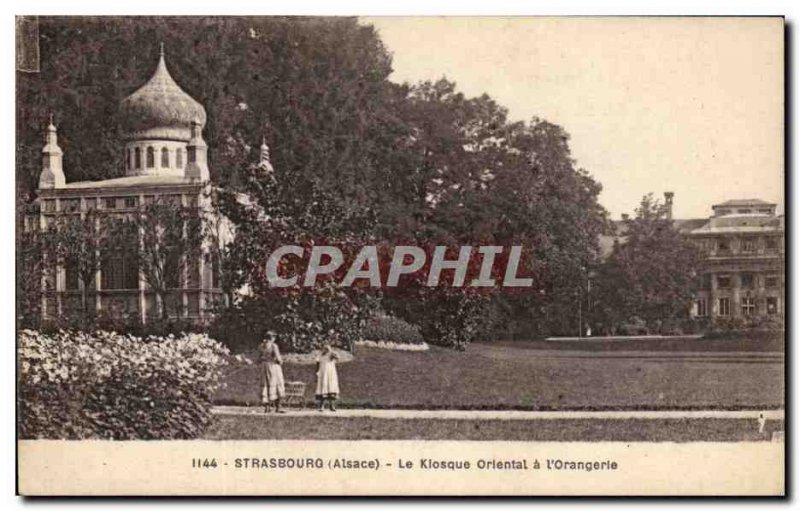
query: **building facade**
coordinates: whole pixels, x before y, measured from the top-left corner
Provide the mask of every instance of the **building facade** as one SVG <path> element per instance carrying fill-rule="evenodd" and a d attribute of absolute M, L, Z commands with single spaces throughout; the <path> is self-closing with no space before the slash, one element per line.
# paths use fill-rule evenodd
<path fill-rule="evenodd" d="M 45 230 L 59 220 L 69 216 L 84 219 L 91 214 L 99 222 L 112 218 L 139 214 L 146 205 L 162 200 L 203 215 L 212 214 L 206 144 L 201 134 L 207 117 L 204 108 L 179 87 L 167 70 L 163 49 L 154 74 L 145 84 L 121 102 L 124 142 L 122 147 L 124 176 L 104 180 L 67 183 L 62 165 L 63 152 L 58 145 L 56 128 L 51 120 L 48 126 L 34 216 L 25 219 L 29 227 Z M 99 315 L 122 316 L 146 323 L 157 316 L 190 320 L 202 321 L 215 301 L 221 298 L 217 262 L 211 255 L 217 253 L 204 244 L 180 270 L 167 296 L 156 296 L 136 261 L 138 245 L 125 247 L 101 247 L 97 250 L 109 250 L 110 256 L 104 257 L 88 287 L 68 261 L 58 263 L 42 277 L 41 316 L 47 321 L 68 318 L 78 310 L 91 310 Z"/>
<path fill-rule="evenodd" d="M 703 225 L 683 230 L 705 254 L 701 283 L 693 312 L 696 317 L 718 319 L 740 319 L 744 321 L 767 317 L 782 318 L 785 312 L 784 243 L 784 217 L 776 215 L 776 205 L 757 199 L 728 200 L 712 206 L 713 214 Z"/>

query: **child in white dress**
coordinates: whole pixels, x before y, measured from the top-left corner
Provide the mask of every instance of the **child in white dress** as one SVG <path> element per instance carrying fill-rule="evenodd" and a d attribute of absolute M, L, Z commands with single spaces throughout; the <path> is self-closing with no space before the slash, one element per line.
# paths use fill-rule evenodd
<path fill-rule="evenodd" d="M 336 411 L 335 402 L 338 398 L 339 391 L 338 376 L 336 368 L 336 363 L 338 356 L 328 343 L 323 348 L 317 360 L 317 382 L 315 395 L 318 402 L 318 410 L 323 411 L 325 402 L 328 402 L 331 411 Z"/>

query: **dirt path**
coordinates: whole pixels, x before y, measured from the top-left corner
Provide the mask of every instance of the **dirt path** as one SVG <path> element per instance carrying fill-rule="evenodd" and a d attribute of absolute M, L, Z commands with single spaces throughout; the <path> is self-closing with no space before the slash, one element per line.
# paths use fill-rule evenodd
<path fill-rule="evenodd" d="M 335 412 L 326 411 L 320 412 L 310 409 L 289 409 L 284 416 L 355 417 L 364 417 L 390 419 L 458 419 L 485 420 L 547 420 L 570 419 L 650 419 L 658 420 L 669 419 L 750 419 L 757 420 L 762 412 L 766 420 L 784 420 L 784 410 L 667 410 L 651 411 L 641 410 L 619 411 L 531 411 L 509 410 L 424 410 L 402 409 L 340 409 Z M 226 406 L 217 406 L 211 411 L 216 415 L 265 415 L 261 407 Z"/>

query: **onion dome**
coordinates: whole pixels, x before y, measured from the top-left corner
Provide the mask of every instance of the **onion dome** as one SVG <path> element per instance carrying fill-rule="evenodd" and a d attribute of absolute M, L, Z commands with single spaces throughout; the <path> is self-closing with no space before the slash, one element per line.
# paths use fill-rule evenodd
<path fill-rule="evenodd" d="M 194 121 L 202 128 L 206 122 L 206 112 L 202 105 L 181 89 L 168 72 L 165 62 L 162 43 L 161 53 L 157 68 L 148 82 L 123 100 L 121 106 L 122 124 L 127 140 L 171 140 L 187 142 L 191 139 L 191 126 Z"/>

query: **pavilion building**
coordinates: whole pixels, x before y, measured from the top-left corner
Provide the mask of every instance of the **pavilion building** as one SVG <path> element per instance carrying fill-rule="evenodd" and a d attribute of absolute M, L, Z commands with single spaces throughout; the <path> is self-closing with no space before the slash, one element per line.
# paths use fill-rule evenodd
<path fill-rule="evenodd" d="M 178 86 L 167 69 L 162 45 L 161 55 L 154 74 L 145 84 L 122 101 L 121 106 L 124 140 L 122 148 L 124 176 L 95 181 L 67 182 L 62 165 L 63 152 L 58 145 L 56 128 L 51 120 L 48 127 L 39 183 L 36 213 L 32 222 L 44 229 L 59 216 L 80 215 L 83 219 L 92 209 L 101 215 L 118 215 L 135 214 L 142 206 L 157 200 L 167 200 L 186 208 L 210 209 L 207 147 L 201 135 L 207 119 L 205 109 Z M 90 307 L 99 315 L 126 316 L 146 323 L 157 314 L 157 301 L 136 263 L 136 247 L 107 247 L 115 253 L 103 261 L 87 291 Z M 202 321 L 210 306 L 221 295 L 217 267 L 206 246 L 202 253 L 184 267 L 183 274 L 176 276 L 176 286 L 162 304 L 170 317 Z M 84 284 L 67 262 L 43 276 L 41 312 L 44 320 L 67 318 L 82 305 Z"/>

